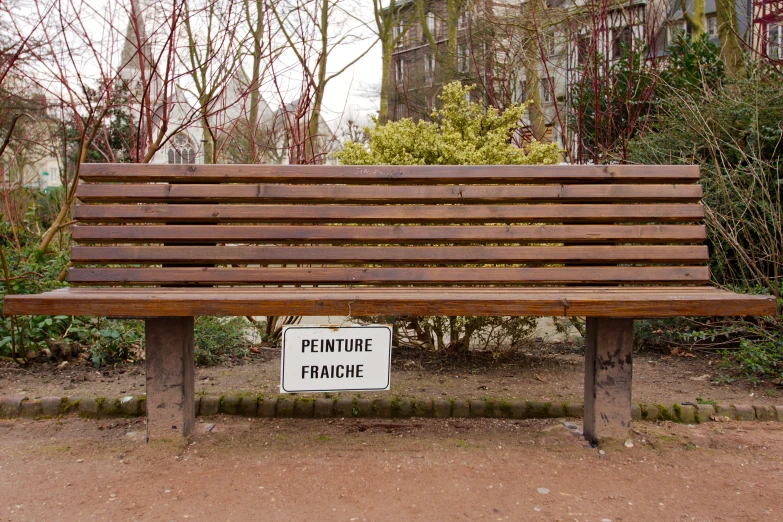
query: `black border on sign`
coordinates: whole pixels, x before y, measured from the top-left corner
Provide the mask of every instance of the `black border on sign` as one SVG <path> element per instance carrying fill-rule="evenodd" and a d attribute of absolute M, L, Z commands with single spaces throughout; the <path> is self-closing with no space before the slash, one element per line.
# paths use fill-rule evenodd
<path fill-rule="evenodd" d="M 283 335 L 281 347 L 281 388 L 284 393 L 325 393 L 347 391 L 387 391 L 390 387 L 392 344 L 393 335 L 390 326 L 384 325 L 335 326 L 303 325 L 293 325 L 285 328 Z M 291 329 L 337 329 L 335 328 L 366 329 L 376 329 L 380 328 L 389 331 L 390 336 L 388 369 L 387 378 L 387 384 L 381 388 L 360 388 L 348 389 L 344 388 L 334 389 L 302 390 L 288 391 L 284 385 L 285 338 L 286 333 Z"/>

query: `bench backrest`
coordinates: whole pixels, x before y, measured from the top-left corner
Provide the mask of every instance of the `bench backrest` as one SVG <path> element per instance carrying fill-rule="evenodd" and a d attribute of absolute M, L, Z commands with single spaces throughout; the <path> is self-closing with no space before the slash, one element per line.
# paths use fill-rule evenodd
<path fill-rule="evenodd" d="M 468 285 L 703 284 L 709 280 L 706 239 L 698 166 L 353 166 L 185 165 L 84 164 L 82 170 L 73 238 L 81 245 L 72 247 L 70 281 L 77 285 L 333 285 Z"/>

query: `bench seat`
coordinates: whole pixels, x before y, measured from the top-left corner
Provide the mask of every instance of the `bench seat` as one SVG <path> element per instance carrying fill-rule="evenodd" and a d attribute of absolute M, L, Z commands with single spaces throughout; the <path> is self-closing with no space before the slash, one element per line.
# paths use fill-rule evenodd
<path fill-rule="evenodd" d="M 266 288 L 253 287 L 213 288 L 67 288 L 36 295 L 6 296 L 5 313 L 11 315 L 40 314 L 43 310 L 52 315 L 103 315 L 112 317 L 211 316 L 323 315 L 346 316 L 445 315 L 510 316 L 580 316 L 650 318 L 678 316 L 697 316 L 774 315 L 776 308 L 774 297 L 739 294 L 711 287 L 665 286 L 642 287 L 427 287 L 391 288 L 367 287 L 357 288 L 335 287 L 304 288 L 300 287 Z"/>

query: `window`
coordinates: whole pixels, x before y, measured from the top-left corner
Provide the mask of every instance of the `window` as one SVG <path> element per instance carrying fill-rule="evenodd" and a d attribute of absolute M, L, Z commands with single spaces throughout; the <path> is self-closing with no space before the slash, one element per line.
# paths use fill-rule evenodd
<path fill-rule="evenodd" d="M 457 52 L 457 64 L 459 73 L 464 73 L 468 72 L 470 65 L 470 59 L 468 50 L 466 44 L 459 44 Z"/>
<path fill-rule="evenodd" d="M 553 84 L 551 78 L 546 78 L 541 80 L 542 94 L 542 98 L 543 102 L 547 103 L 551 102 L 553 89 Z"/>
<path fill-rule="evenodd" d="M 436 23 L 435 14 L 432 12 L 427 12 L 426 17 L 426 26 L 428 31 L 432 36 L 436 36 Z"/>
<path fill-rule="evenodd" d="M 678 20 L 680 21 L 673 22 L 670 29 L 670 42 L 674 42 L 679 37 L 684 37 L 690 33 L 690 27 L 685 20 Z"/>
<path fill-rule="evenodd" d="M 431 84 L 434 78 L 435 66 L 435 56 L 431 53 L 426 53 L 424 59 L 424 64 L 425 80 Z"/>
<path fill-rule="evenodd" d="M 470 22 L 470 14 L 467 10 L 463 12 L 460 15 L 458 22 L 458 27 L 459 29 L 463 29 L 467 28 Z"/>
<path fill-rule="evenodd" d="M 583 35 L 579 35 L 577 42 L 577 60 L 579 65 L 583 65 L 587 63 L 591 54 L 592 49 L 592 40 L 589 36 Z"/>
<path fill-rule="evenodd" d="M 783 61 L 783 25 L 779 24 L 768 24 L 767 31 L 766 54 L 768 59 L 775 61 Z"/>
<path fill-rule="evenodd" d="M 626 26 L 626 27 L 615 29 L 612 45 L 612 59 L 618 59 L 629 51 L 631 48 L 632 43 L 631 28 Z"/>
<path fill-rule="evenodd" d="M 194 164 L 196 155 L 195 148 L 189 138 L 184 134 L 176 134 L 169 143 L 167 154 L 167 160 L 169 164 Z"/>
<path fill-rule="evenodd" d="M 405 27 L 405 23 L 403 21 L 399 21 L 393 28 L 393 37 L 396 42 L 396 46 L 402 46 L 404 42 L 403 43 L 404 38 L 399 37 L 404 34 Z"/>
<path fill-rule="evenodd" d="M 404 81 L 404 59 L 401 57 L 396 60 L 395 65 L 395 78 L 398 83 Z"/>
<path fill-rule="evenodd" d="M 712 16 L 712 17 L 707 18 L 707 27 L 709 36 L 713 37 L 717 35 L 717 20 L 716 16 Z"/>
<path fill-rule="evenodd" d="M 523 103 L 527 101 L 527 82 L 526 80 L 522 80 L 519 84 L 519 90 L 517 98 L 518 99 L 518 103 Z"/>
<path fill-rule="evenodd" d="M 553 56 L 555 53 L 555 37 L 554 33 L 550 32 L 545 32 L 541 34 L 541 43 L 543 51 L 546 56 Z"/>
<path fill-rule="evenodd" d="M 404 101 L 398 100 L 393 103 L 393 109 L 392 118 L 396 120 L 397 119 L 401 119 L 407 116 L 407 107 Z"/>

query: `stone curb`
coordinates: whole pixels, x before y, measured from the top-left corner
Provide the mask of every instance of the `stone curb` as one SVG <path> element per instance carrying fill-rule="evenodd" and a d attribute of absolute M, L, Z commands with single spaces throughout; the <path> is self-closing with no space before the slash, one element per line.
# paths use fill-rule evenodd
<path fill-rule="evenodd" d="M 354 397 L 332 398 L 312 398 L 285 396 L 268 398 L 250 395 L 197 396 L 194 405 L 197 416 L 210 416 L 218 413 L 248 417 L 307 418 L 344 418 L 359 417 L 396 418 L 419 417 L 450 418 L 496 418 L 519 419 L 548 418 L 581 418 L 584 410 L 582 403 L 572 402 L 558 404 L 550 402 L 513 400 L 405 399 L 394 397 L 374 400 Z M 108 418 L 144 416 L 146 412 L 146 396 L 125 396 L 117 398 L 100 398 L 48 397 L 38 400 L 15 397 L 0 397 L 0 419 L 27 418 L 31 419 L 50 418 L 76 413 L 85 418 Z M 689 424 L 727 419 L 741 421 L 783 421 L 783 406 L 728 405 L 683 403 L 670 405 L 654 404 L 633 404 L 632 419 L 636 421 L 647 420 L 667 420 Z"/>

